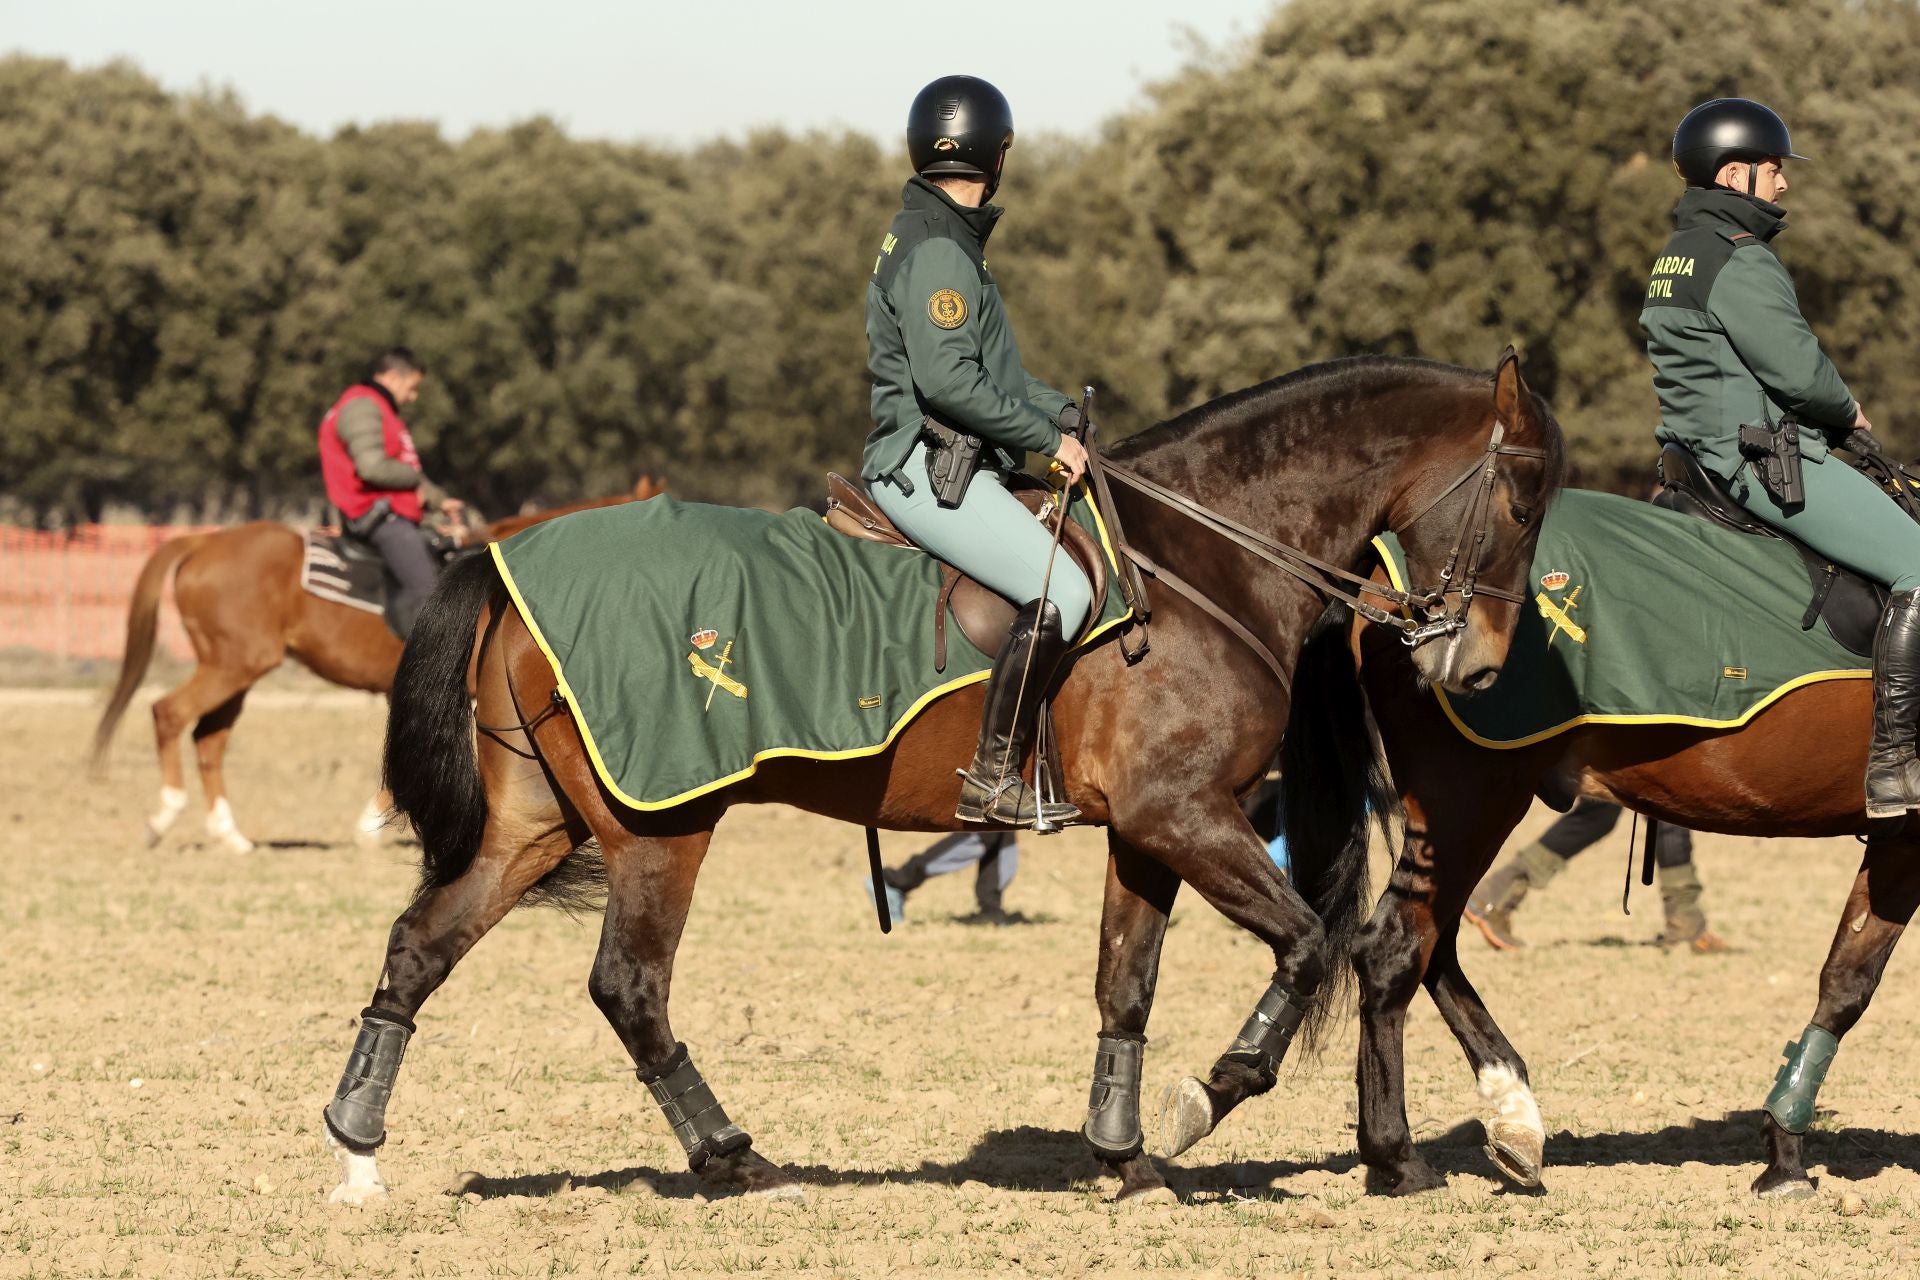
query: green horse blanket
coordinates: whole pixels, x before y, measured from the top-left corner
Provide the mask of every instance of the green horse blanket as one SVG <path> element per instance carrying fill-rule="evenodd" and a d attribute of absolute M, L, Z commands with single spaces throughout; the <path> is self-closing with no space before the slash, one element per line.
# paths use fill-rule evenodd
<path fill-rule="evenodd" d="M 1551 506 L 1540 531 L 1529 587 L 1533 606 L 1524 609 L 1509 656 L 1494 687 L 1470 698 L 1434 690 L 1451 722 L 1470 740 L 1495 749 L 1526 746 L 1586 723 L 1739 726 L 1791 690 L 1816 681 L 1871 677 L 1857 656 L 1833 639 L 1823 620 L 1806 632 L 1799 625 L 1812 591 L 1798 553 L 1781 541 L 1754 537 L 1637 501 L 1598 492 L 1567 490 Z M 1375 541 L 1396 587 L 1408 579 L 1403 551 L 1390 533 Z"/>
<path fill-rule="evenodd" d="M 748 776 L 765 760 L 779 755 L 836 760 L 881 752 L 920 711 L 943 694 L 987 678 L 991 664 L 948 619 L 946 670 L 932 667 L 938 563 L 926 553 L 847 538 L 805 509 L 774 513 L 657 498 L 577 513 L 533 526 L 490 549 L 501 576 L 553 670 L 603 784 L 626 805 L 645 810 L 668 808 Z M 1117 585 L 1080 644 L 1090 644 L 1130 617 Z M 1069 514 L 1094 532 L 1112 560 L 1112 545 L 1090 500 L 1077 490 Z"/>

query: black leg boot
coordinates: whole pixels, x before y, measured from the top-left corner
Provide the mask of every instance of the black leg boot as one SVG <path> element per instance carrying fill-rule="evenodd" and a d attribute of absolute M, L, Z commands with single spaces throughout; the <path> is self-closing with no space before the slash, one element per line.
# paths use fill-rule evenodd
<path fill-rule="evenodd" d="M 1920 722 L 1920 592 L 1905 592 L 1891 597 L 1876 634 L 1874 649 L 1874 709 L 1872 738 L 1866 778 L 1866 808 L 1869 818 L 1899 817 L 1920 805 L 1920 758 L 1916 757 L 1915 728 Z"/>
<path fill-rule="evenodd" d="M 963 821 L 1025 827 L 1034 826 L 1039 815 L 1037 799 L 1020 775 L 1034 732 L 1040 709 L 1056 669 L 1068 648 L 1056 606 L 1034 602 L 1019 610 L 989 679 L 980 737 L 973 762 L 965 771 L 956 817 Z M 1078 820 L 1080 814 L 1075 807 L 1062 801 L 1046 805 L 1048 821 L 1059 825 Z"/>

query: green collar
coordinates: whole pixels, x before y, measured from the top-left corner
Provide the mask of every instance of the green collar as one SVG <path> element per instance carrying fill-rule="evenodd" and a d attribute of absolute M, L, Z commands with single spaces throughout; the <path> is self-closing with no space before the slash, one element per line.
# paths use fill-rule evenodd
<path fill-rule="evenodd" d="M 1763 241 L 1769 241 L 1784 228 L 1788 212 L 1780 206 L 1727 188 L 1688 188 L 1673 211 L 1676 227 L 1683 230 L 1704 226 L 1729 225 L 1754 235 Z"/>
<path fill-rule="evenodd" d="M 903 205 L 908 211 L 932 212 L 958 224 L 968 238 L 983 250 L 994 226 L 1004 211 L 1000 206 L 988 204 L 975 209 L 960 205 L 944 191 L 922 176 L 915 175 L 903 189 Z"/>

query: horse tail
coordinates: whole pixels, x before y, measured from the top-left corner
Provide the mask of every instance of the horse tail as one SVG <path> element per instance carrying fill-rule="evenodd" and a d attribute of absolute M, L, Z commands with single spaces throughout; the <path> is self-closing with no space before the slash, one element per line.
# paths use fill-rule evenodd
<path fill-rule="evenodd" d="M 1314 996 L 1303 1031 L 1310 1047 L 1352 989 L 1353 972 L 1347 955 L 1363 920 L 1368 898 L 1369 814 L 1384 825 L 1399 805 L 1368 717 L 1365 695 L 1347 641 L 1351 618 L 1343 604 L 1330 604 L 1309 634 L 1296 667 L 1293 696 L 1282 751 L 1283 827 L 1296 888 L 1323 922 L 1326 976 Z"/>
<path fill-rule="evenodd" d="M 480 612 L 500 592 L 501 584 L 490 555 L 464 557 L 446 570 L 417 620 L 406 645 L 392 686 L 382 777 L 397 812 L 409 819 L 422 844 L 422 892 L 455 882 L 468 868 L 478 852 L 489 811 L 474 742 L 474 718 L 467 682 Z"/>
<path fill-rule="evenodd" d="M 204 532 L 173 537 L 160 545 L 150 556 L 139 574 L 129 609 L 126 638 L 118 680 L 93 737 L 90 760 L 96 774 L 102 769 L 117 726 L 152 661 L 161 601 L 167 579 L 180 563 L 204 544 L 212 534 Z"/>

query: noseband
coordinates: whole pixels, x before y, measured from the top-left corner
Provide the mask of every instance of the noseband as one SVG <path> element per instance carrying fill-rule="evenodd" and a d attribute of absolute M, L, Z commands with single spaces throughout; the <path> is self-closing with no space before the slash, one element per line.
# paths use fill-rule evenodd
<path fill-rule="evenodd" d="M 1505 444 L 1505 425 L 1496 419 L 1484 454 L 1401 525 L 1406 531 L 1478 476 L 1480 481 L 1465 508 L 1437 585 L 1429 590 L 1401 590 L 1380 584 L 1265 535 L 1105 458 L 1098 464 L 1115 479 L 1208 528 L 1257 557 L 1289 573 L 1322 594 L 1343 603 L 1368 620 L 1399 632 L 1408 647 L 1464 630 L 1475 594 L 1523 604 L 1522 594 L 1478 583 L 1492 516 L 1492 492 L 1499 477 L 1502 457 L 1546 459 L 1546 449 Z M 1211 601 L 1129 546 L 1124 552 L 1151 576 L 1159 579 L 1221 621 L 1254 648 L 1285 684 L 1289 684 L 1278 661 L 1238 623 Z M 1361 597 L 1375 596 L 1404 611 L 1396 614 Z M 1449 611 L 1445 596 L 1457 589 L 1458 601 Z"/>

